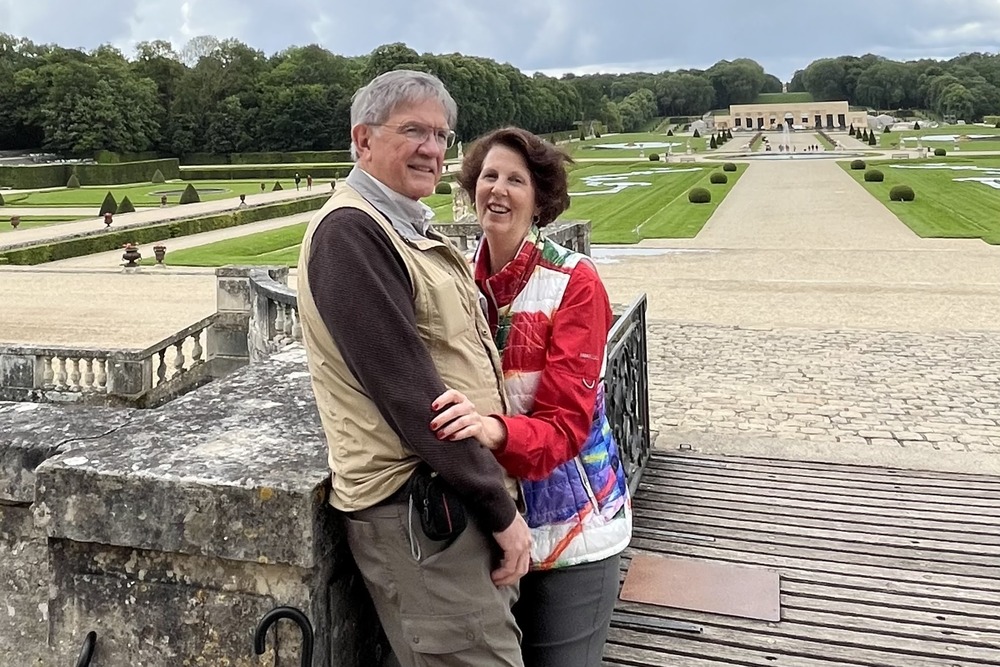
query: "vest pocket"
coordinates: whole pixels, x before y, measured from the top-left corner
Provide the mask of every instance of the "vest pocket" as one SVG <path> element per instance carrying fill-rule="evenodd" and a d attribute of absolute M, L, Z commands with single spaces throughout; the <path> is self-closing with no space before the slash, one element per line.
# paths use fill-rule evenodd
<path fill-rule="evenodd" d="M 449 275 L 430 275 L 424 285 L 424 294 L 422 300 L 423 312 L 417 312 L 418 328 L 435 342 L 446 341 L 458 336 L 469 327 L 471 320 L 467 315 L 465 304 L 455 279 Z"/>

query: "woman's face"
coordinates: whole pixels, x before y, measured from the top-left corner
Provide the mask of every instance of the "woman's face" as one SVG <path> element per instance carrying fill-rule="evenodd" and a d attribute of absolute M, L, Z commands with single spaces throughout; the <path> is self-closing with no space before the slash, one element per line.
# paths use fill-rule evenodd
<path fill-rule="evenodd" d="M 485 158 L 476 186 L 475 203 L 479 222 L 488 238 L 520 240 L 526 236 L 532 224 L 532 219 L 538 210 L 535 198 L 535 191 L 530 172 L 523 158 L 518 152 L 501 145 L 491 147 Z"/>

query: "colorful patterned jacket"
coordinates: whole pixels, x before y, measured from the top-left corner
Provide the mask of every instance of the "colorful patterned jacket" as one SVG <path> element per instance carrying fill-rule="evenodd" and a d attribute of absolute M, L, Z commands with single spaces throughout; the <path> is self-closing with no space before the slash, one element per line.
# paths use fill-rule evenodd
<path fill-rule="evenodd" d="M 532 569 L 543 570 L 602 560 L 624 550 L 631 537 L 631 506 L 624 469 L 605 411 L 603 376 L 607 337 L 612 315 L 607 295 L 589 258 L 556 244 L 532 229 L 513 261 L 490 277 L 487 241 L 483 241 L 475 255 L 475 280 L 486 297 L 488 318 L 501 354 L 510 415 L 493 415 L 503 420 L 508 432 L 507 447 L 496 456 L 510 474 L 520 479 L 527 507 L 527 521 L 532 532 Z"/>

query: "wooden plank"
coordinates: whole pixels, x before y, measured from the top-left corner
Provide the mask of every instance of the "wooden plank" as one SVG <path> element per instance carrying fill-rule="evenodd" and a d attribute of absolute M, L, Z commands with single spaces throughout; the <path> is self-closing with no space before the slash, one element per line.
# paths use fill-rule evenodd
<path fill-rule="evenodd" d="M 783 665 L 799 667 L 845 665 L 863 665 L 869 667 L 949 667 L 958 664 L 967 667 L 978 665 L 996 666 L 997 654 L 984 661 L 967 659 L 957 662 L 953 654 L 942 647 L 940 653 L 923 650 L 919 653 L 911 653 L 891 648 L 884 650 L 870 648 L 867 633 L 859 632 L 851 644 L 836 644 L 820 638 L 774 636 L 758 630 L 750 631 L 719 626 L 706 629 L 706 634 L 700 638 L 665 636 L 616 628 L 610 629 L 609 638 L 619 643 L 627 643 L 671 653 L 678 652 L 689 655 L 709 655 L 729 658 L 732 665 L 741 663 L 733 658 L 749 653 L 760 655 L 761 648 L 766 648 L 762 662 L 747 662 L 741 664 Z M 673 665 L 671 661 L 660 661 L 647 664 Z"/>
<path fill-rule="evenodd" d="M 665 493 L 679 494 L 689 498 L 689 503 L 696 503 L 704 499 L 721 499 L 738 502 L 744 499 L 750 502 L 764 503 L 786 508 L 829 509 L 834 502 L 819 495 L 813 496 L 784 493 L 767 493 L 762 489 L 715 489 L 711 487 L 672 485 Z M 855 504 L 843 507 L 843 513 L 848 516 L 856 514 L 872 517 L 885 517 L 889 519 L 904 519 L 911 518 L 953 525 L 959 522 L 963 524 L 963 530 L 983 530 L 996 535 L 997 520 L 995 517 L 970 514 L 957 515 L 952 513 L 908 508 L 901 508 L 891 505 L 874 506 Z M 661 488 L 643 480 L 636 493 L 650 499 L 656 499 L 656 494 L 660 493 Z"/>
<path fill-rule="evenodd" d="M 850 476 L 871 481 L 890 480 L 907 483 L 938 483 L 944 485 L 966 486 L 996 489 L 1000 484 L 1000 477 L 994 475 L 896 469 L 858 465 L 776 459 L 756 457 L 722 456 L 709 456 L 680 452 L 654 452 L 645 470 L 667 469 L 677 465 L 698 465 L 718 468 L 733 467 L 744 467 L 748 469 L 756 467 L 780 471 L 789 475 L 800 473 L 825 474 L 834 477 Z"/>
<path fill-rule="evenodd" d="M 843 564 L 836 561 L 815 561 L 799 556 L 770 552 L 758 552 L 741 549 L 738 545 L 714 543 L 710 546 L 686 544 L 682 545 L 639 537 L 634 537 L 630 549 L 673 555 L 706 558 L 711 560 L 769 567 L 778 569 L 783 580 L 794 578 L 800 581 L 823 581 L 861 590 L 900 591 L 911 595 L 926 596 L 944 600 L 969 601 L 1000 605 L 1000 588 L 994 580 L 945 573 L 904 570 L 883 565 Z"/>
<path fill-rule="evenodd" d="M 851 477 L 830 477 L 814 475 L 784 475 L 773 469 L 760 468 L 751 470 L 736 469 L 729 467 L 694 467 L 681 464 L 668 467 L 647 470 L 643 473 L 652 479 L 668 481 L 675 479 L 703 479 L 708 476 L 714 480 L 740 482 L 762 485 L 805 484 L 817 489 L 839 491 L 850 494 L 860 494 L 872 491 L 884 492 L 891 491 L 902 495 L 933 500 L 939 499 L 946 500 L 959 499 L 1000 501 L 1000 487 L 984 489 L 973 486 L 963 488 L 956 486 L 909 484 L 890 479 L 879 482 L 858 480 Z"/>
<path fill-rule="evenodd" d="M 922 572 L 948 574 L 952 573 L 996 581 L 998 570 L 995 559 L 982 558 L 972 554 L 968 555 L 919 552 L 915 549 L 909 552 L 872 545 L 866 549 L 859 546 L 836 542 L 825 542 L 779 534 L 768 535 L 751 531 L 729 529 L 725 531 L 704 532 L 703 535 L 715 537 L 711 545 L 718 548 L 731 548 L 748 552 L 765 553 L 781 552 L 791 556 L 821 562 L 832 561 L 851 564 L 866 564 L 876 560 L 885 568 L 917 570 Z M 633 528 L 633 535 L 649 539 L 664 539 L 657 529 L 668 529 L 653 522 Z"/>
<path fill-rule="evenodd" d="M 1000 562 L 1000 545 L 977 545 L 976 553 L 970 553 L 969 542 L 951 542 L 916 533 L 909 537 L 880 534 L 874 531 L 857 531 L 853 525 L 844 523 L 840 529 L 824 529 L 813 527 L 802 527 L 769 521 L 765 518 L 735 520 L 710 514 L 692 514 L 642 507 L 645 527 L 655 530 L 660 529 L 685 533 L 715 534 L 711 531 L 720 531 L 732 537 L 758 535 L 762 539 L 772 538 L 783 544 L 812 546 L 817 541 L 832 549 L 870 554 L 904 555 L 911 559 L 922 559 L 967 564 L 992 565 Z"/>
<path fill-rule="evenodd" d="M 633 499 L 634 512 L 657 517 L 657 512 L 668 512 L 672 515 L 683 516 L 708 516 L 751 521 L 758 520 L 763 513 L 778 523 L 799 528 L 871 530 L 887 536 L 911 536 L 915 534 L 930 533 L 942 540 L 970 545 L 1000 546 L 1000 531 L 972 533 L 947 529 L 941 523 L 913 520 L 890 523 L 868 515 L 854 515 L 847 520 L 840 510 L 791 510 L 762 503 L 737 503 L 704 499 L 696 503 L 686 503 L 684 496 L 659 493 L 656 500 L 650 500 L 644 495 Z"/>
<path fill-rule="evenodd" d="M 786 478 L 782 480 L 747 477 L 729 477 L 714 471 L 694 472 L 677 470 L 667 474 L 656 471 L 646 471 L 640 484 L 660 484 L 671 488 L 676 487 L 690 488 L 699 486 L 757 493 L 779 494 L 785 497 L 825 497 L 831 502 L 849 504 L 863 497 L 869 505 L 885 505 L 906 508 L 941 511 L 956 515 L 985 513 L 996 518 L 1000 518 L 1000 504 L 997 499 L 973 497 L 956 498 L 952 496 L 934 495 L 919 496 L 903 490 L 883 489 L 856 489 L 840 485 L 830 486 L 806 481 L 798 482 Z"/>

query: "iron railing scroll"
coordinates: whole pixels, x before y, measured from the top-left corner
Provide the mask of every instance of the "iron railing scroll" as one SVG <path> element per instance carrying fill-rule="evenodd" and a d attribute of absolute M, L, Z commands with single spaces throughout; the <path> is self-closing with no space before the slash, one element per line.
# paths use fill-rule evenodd
<path fill-rule="evenodd" d="M 605 374 L 606 399 L 608 417 L 625 466 L 630 489 L 634 495 L 638 486 L 639 480 L 650 453 L 650 427 L 648 393 L 648 367 L 646 325 L 646 295 L 642 294 L 621 313 L 616 312 L 616 320 L 609 334 Z"/>

